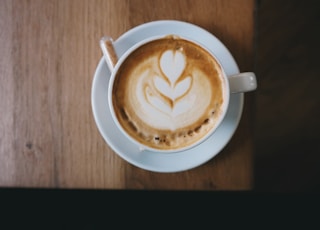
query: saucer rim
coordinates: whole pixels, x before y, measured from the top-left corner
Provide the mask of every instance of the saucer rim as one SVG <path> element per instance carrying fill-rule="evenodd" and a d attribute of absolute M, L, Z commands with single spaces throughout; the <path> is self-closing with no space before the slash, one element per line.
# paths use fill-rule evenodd
<path fill-rule="evenodd" d="M 214 157 L 228 144 L 237 128 L 241 118 L 244 101 L 244 94 L 240 93 L 236 95 L 230 95 L 230 103 L 233 99 L 238 101 L 238 109 L 233 114 L 235 117 L 233 121 L 233 127 L 229 127 L 227 134 L 224 139 L 224 143 L 221 144 L 217 151 L 212 151 L 209 157 L 206 158 L 201 161 L 194 164 L 190 163 L 184 166 L 176 167 L 174 165 L 170 167 L 166 166 L 156 168 L 146 164 L 141 161 L 135 161 L 131 158 L 119 148 L 119 144 L 113 142 L 110 137 L 115 132 L 106 132 L 103 128 L 98 114 L 97 113 L 96 102 L 94 99 L 96 95 L 96 88 L 99 77 L 103 71 L 103 68 L 108 68 L 102 56 L 95 71 L 92 87 L 91 100 L 94 119 L 100 133 L 106 142 L 116 154 L 131 164 L 143 169 L 156 172 L 176 172 L 188 170 L 200 166 Z M 149 22 L 133 28 L 120 36 L 114 43 L 115 45 L 116 52 L 122 56 L 121 52 L 124 52 L 132 46 L 127 43 L 128 47 L 124 50 L 117 48 L 127 41 L 128 37 L 142 30 L 146 30 L 148 26 L 167 25 L 176 26 L 174 25 L 180 24 L 177 26 L 183 25 L 201 31 L 201 33 L 205 33 L 215 39 L 215 40 L 225 52 L 229 53 L 229 58 L 231 57 L 230 63 L 233 64 L 233 70 L 235 73 L 239 72 L 239 69 L 229 50 L 212 34 L 202 28 L 190 23 L 173 20 L 160 20 L 158 21 Z M 171 155 L 176 155 L 179 160 L 179 155 L 183 154 L 184 152 L 195 151 L 199 145 L 190 149 L 173 153 L 159 153 L 164 156 L 168 154 Z M 201 144 L 207 142 L 215 136 L 219 129 L 217 129 L 214 133 Z M 155 152 L 149 151 L 151 155 L 157 156 Z M 106 105 L 108 112 L 111 113 L 108 105 Z M 107 81 L 109 82 L 110 71 L 107 71 L 109 75 Z M 110 113 L 107 117 L 107 119 L 111 119 Z M 128 141 L 125 145 L 129 145 L 130 140 L 125 140 Z M 230 109 L 228 108 L 226 115 L 228 114 Z M 135 151 L 135 153 L 140 154 L 139 152 Z M 106 90 L 108 90 L 108 86 L 106 86 Z M 223 126 L 223 120 L 221 126 Z M 145 38 L 152 36 L 150 35 Z"/>

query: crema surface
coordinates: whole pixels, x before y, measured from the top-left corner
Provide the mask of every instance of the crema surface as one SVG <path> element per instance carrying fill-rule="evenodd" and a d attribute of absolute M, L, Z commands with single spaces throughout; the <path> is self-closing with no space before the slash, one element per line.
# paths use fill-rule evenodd
<path fill-rule="evenodd" d="M 192 42 L 172 36 L 156 40 L 143 45 L 136 50 L 124 61 L 119 69 L 114 82 L 112 103 L 117 117 L 121 125 L 128 134 L 139 142 L 150 147 L 160 149 L 175 149 L 188 146 L 199 140 L 215 127 L 217 119 L 222 113 L 221 108 L 224 98 L 224 83 L 220 67 L 216 60 L 205 50 Z"/>

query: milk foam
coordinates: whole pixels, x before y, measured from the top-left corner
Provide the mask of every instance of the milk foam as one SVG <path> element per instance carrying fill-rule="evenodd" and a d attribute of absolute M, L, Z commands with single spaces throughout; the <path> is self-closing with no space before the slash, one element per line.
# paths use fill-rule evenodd
<path fill-rule="evenodd" d="M 180 45 L 173 48 L 169 47 L 163 50 L 158 49 L 146 55 L 147 49 L 136 54 L 137 57 L 132 58 L 132 63 L 127 69 L 123 68 L 125 72 L 119 79 L 121 87 L 118 90 L 117 95 L 120 101 L 116 103 L 121 104 L 120 112 L 118 117 L 132 136 L 139 136 L 141 142 L 154 147 L 165 148 L 176 148 L 193 142 L 202 136 L 215 125 L 215 117 L 219 117 L 219 107 L 223 100 L 221 85 L 220 72 L 214 68 L 217 63 L 210 63 L 212 58 L 209 61 L 205 59 L 209 55 L 197 56 L 193 57 L 185 53 L 184 47 Z M 142 60 L 136 61 L 139 57 Z M 219 85 L 216 89 L 214 85 Z"/>
<path fill-rule="evenodd" d="M 130 88 L 128 92 L 130 103 L 133 107 L 136 116 L 145 122 L 147 125 L 156 129 L 173 131 L 186 126 L 190 125 L 198 120 L 203 114 L 209 105 L 211 98 L 206 95 L 211 95 L 211 90 L 210 83 L 201 71 L 195 68 L 192 73 L 192 77 L 188 75 L 179 81 L 179 77 L 183 77 L 181 74 L 184 69 L 180 68 L 185 66 L 184 61 L 184 57 L 180 52 L 177 65 L 172 65 L 172 56 L 165 56 L 170 52 L 166 52 L 161 56 L 160 63 L 160 67 L 147 69 L 139 75 L 139 68 L 131 74 L 137 75 L 137 81 L 133 77 L 130 83 Z M 157 63 L 154 56 L 152 57 L 145 62 L 148 63 Z M 165 62 L 170 63 L 172 68 L 162 68 Z"/>
<path fill-rule="evenodd" d="M 209 84 L 202 82 L 206 79 L 201 77 L 201 72 L 198 72 L 198 77 L 195 77 L 194 81 L 187 94 L 177 100 L 172 100 L 165 97 L 158 91 L 156 86 L 150 80 L 150 84 L 145 86 L 143 85 L 144 79 L 149 74 L 144 73 L 144 77 L 141 78 L 137 85 L 137 90 L 131 94 L 132 103 L 138 108 L 135 111 L 136 115 L 151 127 L 164 130 L 168 129 L 171 130 L 175 130 L 191 124 L 200 118 L 210 102 L 210 98 L 206 97 L 206 95 L 210 95 L 211 91 Z"/>
<path fill-rule="evenodd" d="M 186 63 L 184 54 L 179 50 L 176 51 L 172 50 L 167 50 L 161 55 L 160 62 L 160 66 L 162 71 L 165 76 L 170 82 L 171 86 L 173 86 L 181 75 L 184 69 L 185 69 L 185 65 Z"/>

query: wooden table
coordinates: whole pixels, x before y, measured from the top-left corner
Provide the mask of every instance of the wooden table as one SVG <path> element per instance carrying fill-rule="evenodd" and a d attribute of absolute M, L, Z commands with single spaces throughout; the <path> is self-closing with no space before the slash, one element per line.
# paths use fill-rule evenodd
<path fill-rule="evenodd" d="M 229 143 L 218 155 L 208 162 L 191 170 L 175 173 L 160 173 L 143 170 L 128 163 L 111 150 L 99 133 L 94 120 L 91 105 L 91 89 L 94 72 L 102 55 L 99 45 L 99 39 L 106 34 L 116 38 L 129 29 L 146 22 L 163 19 L 175 19 L 193 23 L 206 29 L 215 35 L 227 46 L 237 62 L 241 71 L 253 71 L 255 0 L 196 0 L 192 1 L 182 0 L 104 0 L 29 0 L 0 0 L 0 42 L 1 46 L 0 67 L 0 187 L 29 188 L 149 189 L 174 190 L 247 190 L 253 188 L 253 139 L 251 122 L 253 115 L 253 93 L 246 93 L 245 104 L 239 127 Z"/>

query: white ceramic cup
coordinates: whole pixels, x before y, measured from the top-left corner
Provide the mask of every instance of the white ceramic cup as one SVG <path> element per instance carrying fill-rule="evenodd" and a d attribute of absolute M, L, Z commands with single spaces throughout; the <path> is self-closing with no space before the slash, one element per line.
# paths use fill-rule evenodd
<path fill-rule="evenodd" d="M 111 114 L 112 118 L 116 125 L 122 133 L 126 136 L 128 140 L 134 143 L 140 151 L 146 150 L 167 153 L 182 151 L 189 149 L 196 146 L 200 144 L 213 134 L 218 127 L 222 123 L 228 109 L 229 103 L 230 94 L 237 93 L 242 93 L 252 91 L 257 88 L 257 83 L 255 74 L 252 72 L 244 72 L 230 76 L 227 76 L 223 67 L 220 63 L 218 58 L 208 49 L 202 44 L 201 44 L 195 40 L 189 38 L 171 34 L 165 35 L 150 37 L 139 42 L 134 45 L 130 48 L 118 59 L 115 51 L 112 44 L 113 43 L 112 38 L 108 37 L 103 37 L 100 41 L 100 45 L 102 50 L 109 69 L 111 73 L 108 89 L 108 104 Z M 223 98 L 222 111 L 221 115 L 219 116 L 215 126 L 204 136 L 200 139 L 187 146 L 179 148 L 171 149 L 160 149 L 148 146 L 141 143 L 127 133 L 118 120 L 114 109 L 112 101 L 113 93 L 113 89 L 115 78 L 118 72 L 122 68 L 122 64 L 131 54 L 131 53 L 143 45 L 152 41 L 163 38 L 168 36 L 172 36 L 179 37 L 183 39 L 187 40 L 201 47 L 205 50 L 219 63 L 221 69 L 224 91 L 223 89 L 224 94 Z"/>

